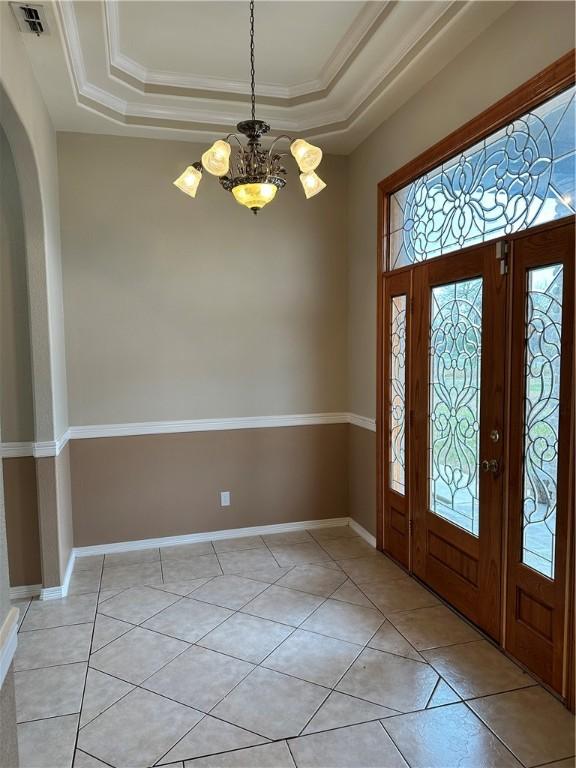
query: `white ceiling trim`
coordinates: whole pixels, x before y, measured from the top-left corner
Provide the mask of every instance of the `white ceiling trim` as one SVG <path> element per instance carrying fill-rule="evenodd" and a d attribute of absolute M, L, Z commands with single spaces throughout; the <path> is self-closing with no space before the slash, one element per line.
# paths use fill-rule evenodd
<path fill-rule="evenodd" d="M 120 46 L 120 25 L 118 0 L 103 0 L 104 20 L 107 40 L 108 68 L 109 74 L 113 77 L 114 68 L 141 84 L 143 91 L 147 85 L 171 88 L 177 88 L 245 96 L 250 94 L 250 84 L 246 81 L 239 81 L 206 76 L 200 77 L 193 75 L 167 71 L 149 70 L 122 52 Z M 261 96 L 282 99 L 291 99 L 321 92 L 330 88 L 338 78 L 352 58 L 357 55 L 373 32 L 382 24 L 388 13 L 398 0 L 389 0 L 385 3 L 365 2 L 361 11 L 338 44 L 316 79 L 288 87 L 258 82 L 257 93 Z"/>
<path fill-rule="evenodd" d="M 233 128 L 237 122 L 245 117 L 245 105 L 239 102 L 236 109 L 229 109 L 233 102 L 215 102 L 215 110 L 148 103 L 133 104 L 89 82 L 84 60 L 74 3 L 66 0 L 57 0 L 57 16 L 66 54 L 68 68 L 74 86 L 76 103 L 84 108 L 100 111 L 109 119 L 122 123 L 138 124 L 138 120 L 153 122 L 167 128 L 196 131 Z M 310 118 L 287 119 L 279 112 L 274 118 L 274 132 L 310 133 L 318 128 L 322 128 L 322 135 L 341 132 L 351 120 L 356 124 L 370 108 L 373 100 L 382 95 L 381 83 L 387 80 L 384 90 L 393 87 L 404 71 L 420 54 L 419 45 L 430 33 L 431 26 L 437 26 L 437 31 L 427 44 L 431 44 L 456 17 L 464 13 L 469 6 L 473 5 L 473 0 L 453 0 L 432 23 L 424 24 L 421 33 L 400 51 L 391 65 L 389 61 L 376 69 L 362 87 L 355 90 L 353 99 L 348 101 L 345 108 L 314 112 Z M 113 26 L 111 37 L 105 34 L 106 44 L 110 49 L 107 57 L 108 67 L 112 59 L 112 46 L 117 46 L 118 27 Z M 117 4 L 113 1 L 107 0 L 102 6 L 107 9 Z M 396 4 L 393 0 L 385 5 L 388 10 Z M 289 113 L 296 114 L 296 108 L 292 107 Z M 364 39 L 367 34 L 365 24 Z"/>

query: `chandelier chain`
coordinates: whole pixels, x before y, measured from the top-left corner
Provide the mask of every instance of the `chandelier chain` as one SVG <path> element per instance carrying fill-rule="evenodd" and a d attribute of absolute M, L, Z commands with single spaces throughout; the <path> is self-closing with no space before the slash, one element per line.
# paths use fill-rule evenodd
<path fill-rule="evenodd" d="M 254 33 L 254 0 L 250 0 L 250 53 L 251 75 L 251 115 L 253 122 L 256 118 L 255 117 L 255 56 Z"/>

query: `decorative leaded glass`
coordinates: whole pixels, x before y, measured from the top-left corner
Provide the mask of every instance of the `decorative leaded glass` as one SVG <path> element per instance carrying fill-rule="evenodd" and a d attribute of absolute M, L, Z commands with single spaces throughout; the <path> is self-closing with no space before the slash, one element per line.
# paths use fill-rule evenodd
<path fill-rule="evenodd" d="M 479 441 L 482 305 L 482 278 L 475 279 L 434 287 L 431 292 L 431 315 L 429 349 L 430 381 L 429 507 L 431 511 L 464 529 L 475 536 L 479 535 Z"/>
<path fill-rule="evenodd" d="M 554 564 L 557 494 L 557 477 L 561 351 L 563 268 L 560 264 L 536 268 L 528 271 L 525 343 L 524 459 L 523 480 L 523 531 L 522 562 L 549 578 L 554 578 Z"/>
<path fill-rule="evenodd" d="M 401 494 L 405 494 L 405 399 L 406 377 L 406 295 L 402 295 L 391 298 L 390 354 L 390 406 L 389 481 L 391 489 Z"/>
<path fill-rule="evenodd" d="M 576 158 L 575 91 L 572 87 L 392 195 L 390 202 L 390 270 L 426 260 L 456 250 L 576 213 Z"/>

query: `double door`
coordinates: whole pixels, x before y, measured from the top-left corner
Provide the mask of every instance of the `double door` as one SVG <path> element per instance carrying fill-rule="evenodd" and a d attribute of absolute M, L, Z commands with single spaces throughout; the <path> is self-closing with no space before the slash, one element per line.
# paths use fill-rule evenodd
<path fill-rule="evenodd" d="M 382 472 L 384 549 L 562 695 L 569 698 L 570 603 L 570 542 L 573 536 L 572 479 L 574 461 L 573 426 L 574 222 L 570 220 L 425 262 L 384 277 Z"/>

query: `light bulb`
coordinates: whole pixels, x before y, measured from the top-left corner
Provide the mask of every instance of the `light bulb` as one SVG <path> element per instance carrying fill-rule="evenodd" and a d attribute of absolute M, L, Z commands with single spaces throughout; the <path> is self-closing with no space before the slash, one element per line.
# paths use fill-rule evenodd
<path fill-rule="evenodd" d="M 322 159 L 322 150 L 302 139 L 296 139 L 291 145 L 290 150 L 296 161 L 301 172 L 305 173 L 316 170 Z"/>
<path fill-rule="evenodd" d="M 176 187 L 193 198 L 195 198 L 199 184 L 202 178 L 202 172 L 193 166 L 188 166 L 182 174 L 173 182 Z"/>
<path fill-rule="evenodd" d="M 311 198 L 323 190 L 328 185 L 313 171 L 300 174 L 300 179 L 307 199 Z"/>
<path fill-rule="evenodd" d="M 229 159 L 231 151 L 230 144 L 223 140 L 217 140 L 202 156 L 202 165 L 209 173 L 220 177 L 225 175 L 229 169 Z"/>
<path fill-rule="evenodd" d="M 277 192 L 277 188 L 274 184 L 268 183 L 254 183 L 240 185 L 233 188 L 232 192 L 237 202 L 251 209 L 255 212 L 270 202 L 275 198 Z"/>

